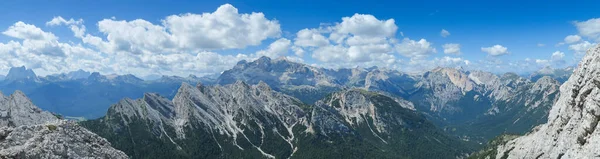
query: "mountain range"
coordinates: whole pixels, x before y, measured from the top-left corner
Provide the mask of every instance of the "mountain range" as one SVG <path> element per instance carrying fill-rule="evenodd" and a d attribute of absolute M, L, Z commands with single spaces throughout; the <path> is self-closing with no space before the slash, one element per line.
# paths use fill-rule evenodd
<path fill-rule="evenodd" d="M 30 69 L 23 67 L 11 68 L 6 79 L 0 82 L 0 92 L 12 92 L 19 90 L 28 95 L 40 108 L 66 116 L 71 117 L 94 119 L 103 116 L 110 105 L 125 97 L 134 98 L 139 98 L 145 92 L 156 92 L 171 98 L 175 95 L 177 89 L 183 82 L 190 83 L 195 83 L 200 82 L 211 83 L 214 77 L 201 78 L 191 75 L 189 77 L 163 76 L 159 79 L 150 81 L 143 80 L 131 74 L 125 75 L 103 75 L 97 72 L 91 73 L 81 70 L 63 74 L 51 75 L 43 77 L 39 77 Z"/>
<path fill-rule="evenodd" d="M 143 158 L 152 157 L 163 158 L 169 156 L 177 158 L 360 158 L 368 157 L 391 158 L 402 156 L 409 158 L 453 158 L 466 155 L 470 151 L 464 143 L 457 139 L 446 135 L 423 116 L 414 110 L 410 102 L 361 89 L 353 89 L 343 90 L 333 93 L 311 105 L 304 104 L 296 98 L 274 91 L 265 82 L 260 82 L 256 85 L 249 85 L 240 80 L 232 84 L 212 86 L 183 84 L 172 101 L 155 94 L 147 93 L 140 100 L 124 99 L 111 107 L 105 117 L 95 120 L 84 121 L 81 125 L 108 139 L 118 149 L 123 150 L 134 158 Z"/>
<path fill-rule="evenodd" d="M 350 88 L 360 88 L 407 100 L 413 103 L 415 108 L 426 115 L 430 120 L 450 133 L 463 137 L 464 139 L 482 143 L 502 133 L 523 133 L 546 120 L 548 110 L 555 100 L 558 93 L 559 82 L 552 78 L 546 77 L 533 81 L 512 73 L 506 73 L 502 75 L 479 71 L 467 71 L 455 68 L 439 68 L 420 74 L 409 74 L 394 70 L 379 68 L 326 69 L 289 61 L 285 59 L 271 59 L 267 57 L 263 57 L 251 62 L 241 61 L 230 70 L 224 71 L 215 83 L 223 85 L 233 83 L 238 80 L 253 84 L 257 84 L 262 81 L 277 91 L 296 97 L 305 103 L 310 104 L 333 92 Z"/>
<path fill-rule="evenodd" d="M 422 73 L 407 73 L 384 68 L 345 68 L 333 69 L 317 67 L 284 59 L 262 57 L 254 61 L 239 61 L 237 65 L 221 74 L 198 77 L 191 75 L 187 77 L 165 76 L 152 80 L 144 80 L 132 75 L 104 75 L 80 70 L 73 72 L 39 77 L 31 70 L 24 67 L 12 68 L 0 85 L 1 92 L 11 92 L 24 98 L 26 93 L 40 108 L 32 109 L 38 112 L 50 111 L 61 117 L 72 119 L 91 118 L 78 123 L 92 133 L 97 134 L 132 158 L 164 157 L 187 158 L 239 158 L 243 157 L 262 158 L 361 158 L 369 157 L 386 158 L 464 158 L 493 138 L 502 134 L 522 135 L 548 120 L 552 105 L 559 101 L 561 80 L 574 68 L 558 69 L 546 68 L 526 77 L 512 73 L 496 74 L 480 71 L 470 71 L 459 68 L 438 68 Z M 56 122 L 55 125 L 69 127 L 70 122 Z M 7 120 L 5 126 L 15 126 L 13 121 Z M 33 105 L 30 101 L 12 105 Z M 25 115 L 45 118 L 49 113 L 41 113 L 47 115 Z M 34 127 L 44 123 L 29 123 Z M 505 151 L 500 148 L 492 152 Z"/>

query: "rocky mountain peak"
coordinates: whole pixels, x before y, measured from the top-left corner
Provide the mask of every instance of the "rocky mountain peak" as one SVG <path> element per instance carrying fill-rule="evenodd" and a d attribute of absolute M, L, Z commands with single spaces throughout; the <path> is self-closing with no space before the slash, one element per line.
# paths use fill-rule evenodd
<path fill-rule="evenodd" d="M 371 92 L 361 89 L 350 89 L 333 93 L 325 99 L 317 102 L 316 105 L 322 107 L 333 107 L 330 109 L 335 109 L 342 117 L 345 122 L 354 125 L 364 124 L 366 122 L 373 122 L 371 123 L 366 123 L 374 126 L 372 131 L 383 133 L 389 131 L 385 128 L 390 124 L 403 124 L 401 123 L 389 123 L 392 122 L 402 122 L 401 120 L 391 121 L 382 121 L 389 112 L 381 111 L 390 109 L 389 107 L 397 107 L 392 109 L 401 109 L 412 110 L 414 106 L 409 101 L 399 101 L 399 99 L 395 99 L 375 92 Z"/>
<path fill-rule="evenodd" d="M 38 78 L 32 69 L 28 69 L 24 66 L 20 66 L 22 67 L 12 67 L 5 78 L 5 80 L 13 81 L 16 80 L 38 80 Z"/>
<path fill-rule="evenodd" d="M 142 82 L 145 81 L 141 79 L 132 74 L 126 74 L 124 75 L 114 75 L 114 77 L 109 79 L 111 80 L 109 81 L 114 82 L 122 83 L 137 84 Z"/>
<path fill-rule="evenodd" d="M 484 85 L 488 86 L 490 85 L 494 85 L 494 83 L 499 82 L 499 77 L 493 73 L 480 71 L 473 71 L 469 73 L 468 77 L 474 82 L 479 85 Z"/>
<path fill-rule="evenodd" d="M 80 70 L 70 72 L 66 74 L 67 78 L 72 79 L 84 79 L 88 78 L 91 74 L 90 72 L 82 70 L 83 69 L 78 69 Z"/>
<path fill-rule="evenodd" d="M 600 46 L 596 46 L 588 51 L 573 74 L 560 88 L 560 97 L 551 110 L 548 117 L 548 122 L 538 127 L 532 132 L 524 136 L 517 138 L 499 146 L 497 150 L 499 154 L 504 154 L 504 156 L 495 156 L 499 158 L 503 157 L 516 158 L 594 158 L 600 156 L 600 133 L 598 125 L 600 120 L 600 102 L 596 99 L 600 99 Z"/>
<path fill-rule="evenodd" d="M 174 107 L 171 101 L 170 101 L 166 98 L 163 97 L 158 94 L 154 93 L 145 93 L 143 100 L 145 103 L 153 109 L 158 111 L 161 115 L 167 118 L 170 118 L 174 116 Z"/>
<path fill-rule="evenodd" d="M 271 87 L 269 85 L 262 81 L 261 81 L 255 86 L 260 90 L 267 91 L 271 91 Z"/>
<path fill-rule="evenodd" d="M 439 83 L 443 81 L 448 81 L 448 80 L 454 85 L 460 89 L 463 94 L 469 91 L 473 90 L 475 84 L 464 71 L 453 68 L 439 67 L 436 68 L 424 74 L 425 77 L 436 81 L 432 81 L 438 83 Z"/>
<path fill-rule="evenodd" d="M 106 81 L 108 80 L 106 76 L 102 75 L 98 72 L 95 72 L 91 73 L 90 77 L 89 75 L 87 79 L 90 81 Z"/>
<path fill-rule="evenodd" d="M 271 58 L 270 58 L 266 56 L 263 56 L 259 58 L 255 61 L 255 63 L 262 64 L 266 64 L 271 63 Z"/>
<path fill-rule="evenodd" d="M 560 83 L 556 80 L 549 76 L 543 76 L 543 77 L 539 79 L 536 82 L 535 80 L 536 85 L 538 83 L 543 85 L 552 84 L 559 84 L 560 86 Z"/>

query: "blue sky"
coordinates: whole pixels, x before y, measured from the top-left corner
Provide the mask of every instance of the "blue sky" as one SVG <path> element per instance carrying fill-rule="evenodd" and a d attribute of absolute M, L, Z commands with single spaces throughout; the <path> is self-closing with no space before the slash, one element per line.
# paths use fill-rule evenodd
<path fill-rule="evenodd" d="M 442 63 L 447 67 L 469 64 L 471 69 L 481 69 L 497 72 L 522 72 L 535 70 L 545 66 L 562 67 L 576 64 L 582 55 L 568 46 L 586 42 L 593 44 L 598 42 L 594 18 L 600 18 L 600 12 L 597 11 L 598 1 L 502 1 L 414 1 L 346 1 L 342 2 L 321 0 L 285 1 L 162 1 L 66 1 L 0 1 L 0 31 L 5 31 L 0 37 L 0 43 L 19 42 L 24 48 L 27 39 L 6 34 L 10 27 L 21 21 L 58 37 L 57 42 L 86 48 L 100 55 L 96 59 L 107 59 L 102 63 L 91 63 L 71 64 L 86 58 L 76 53 L 65 51 L 66 55 L 47 61 L 29 61 L 23 57 L 45 58 L 50 56 L 39 53 L 30 56 L 26 53 L 29 48 L 13 49 L 0 53 L 14 60 L 0 61 L 0 73 L 6 72 L 9 67 L 23 65 L 33 68 L 42 74 L 48 74 L 75 70 L 79 68 L 104 73 L 130 73 L 144 75 L 154 73 L 175 75 L 215 73 L 232 66 L 231 62 L 210 63 L 170 66 L 169 62 L 154 60 L 155 64 L 149 65 L 147 60 L 152 58 L 149 52 L 139 53 L 130 50 L 130 55 L 121 49 L 119 53 L 84 42 L 82 38 L 76 37 L 69 27 L 72 24 L 48 25 L 47 22 L 59 16 L 65 19 L 84 20 L 76 26 L 85 26 L 85 33 L 101 38 L 108 43 L 114 43 L 108 37 L 108 31 L 100 31 L 98 24 L 104 19 L 129 22 L 138 18 L 160 27 L 167 16 L 175 15 L 212 13 L 224 4 L 229 4 L 241 14 L 263 13 L 266 20 L 278 22 L 278 35 L 257 38 L 259 42 L 233 47 L 206 48 L 202 43 L 182 50 L 168 51 L 140 46 L 140 50 L 160 51 L 151 54 L 186 54 L 199 57 L 198 52 L 212 52 L 211 56 L 231 56 L 210 59 L 234 60 L 255 58 L 260 55 L 286 56 L 290 59 L 325 67 L 344 67 L 377 65 L 409 71 L 428 69 L 433 65 Z M 337 30 L 327 32 L 327 27 L 334 28 L 343 22 L 342 17 L 353 17 L 355 13 L 372 16 L 381 21 L 393 19 L 396 29 L 391 36 L 387 34 L 377 38 L 387 39 L 385 43 L 395 49 L 384 54 L 393 57 L 397 61 L 382 64 L 382 59 L 374 59 L 370 50 L 359 51 L 360 56 L 346 61 L 339 61 L 352 52 L 343 50 L 339 55 L 343 58 L 317 56 L 314 52 L 323 46 L 316 47 L 296 46 L 297 32 L 303 29 L 320 29 L 321 34 L 326 37 Z M 285 53 L 268 53 L 258 54 L 259 50 L 268 50 L 270 44 L 283 38 L 289 41 Z M 435 52 L 422 47 L 403 49 L 405 51 L 396 51 L 404 41 L 410 46 L 421 39 L 425 40 Z M 459 44 L 461 55 L 445 54 L 442 46 L 448 43 Z M 508 50 L 493 56 L 483 51 L 482 47 L 491 47 L 498 44 Z M 593 32 L 581 33 L 575 23 L 590 21 L 586 27 Z M 568 44 L 562 44 L 568 35 L 577 35 L 582 39 Z M 126 65 L 134 62 L 120 61 L 116 54 L 137 60 L 139 64 Z M 295 46 L 303 49 L 305 53 L 300 56 L 291 48 Z M 344 42 L 336 43 L 332 40 L 329 45 L 344 45 L 348 50 L 351 45 Z M 552 60 L 551 56 L 558 51 L 562 53 L 561 59 Z M 443 37 L 439 34 L 443 28 L 451 34 Z M 350 37 L 359 35 L 351 30 L 346 32 Z M 448 63 L 439 62 L 446 57 L 454 60 Z M 131 45 L 141 44 L 134 41 L 124 40 Z M 65 49 L 65 45 L 57 44 L 61 49 Z M 516 67 L 504 67 L 515 63 Z M 173 32 L 164 26 L 168 33 Z M 201 31 L 190 30 L 196 34 Z M 249 56 L 240 58 L 240 54 Z M 327 52 L 318 55 L 329 55 Z"/>

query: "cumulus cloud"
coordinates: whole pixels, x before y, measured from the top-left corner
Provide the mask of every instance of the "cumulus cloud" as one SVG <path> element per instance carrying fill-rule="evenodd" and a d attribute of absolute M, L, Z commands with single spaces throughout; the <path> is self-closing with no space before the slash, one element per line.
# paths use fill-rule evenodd
<path fill-rule="evenodd" d="M 266 50 L 262 50 L 257 52 L 257 55 L 262 56 L 266 56 L 270 57 L 275 58 L 282 56 L 285 56 L 288 52 L 290 48 L 291 42 L 290 40 L 283 38 L 281 38 L 269 45 L 267 49 Z"/>
<path fill-rule="evenodd" d="M 240 60 L 247 60 L 256 59 L 259 55 L 274 56 L 284 56 L 290 49 L 291 41 L 283 38 L 275 41 L 265 49 L 252 54 L 223 55 L 209 50 L 240 49 L 249 46 L 260 45 L 264 40 L 280 37 L 281 32 L 278 20 L 268 20 L 263 13 L 238 13 L 237 9 L 227 3 L 211 13 L 194 14 L 190 13 L 168 16 L 158 25 L 142 19 L 127 21 L 112 18 L 101 20 L 97 24 L 99 35 L 86 34 L 86 30 L 82 20 L 68 19 L 58 16 L 47 22 L 46 26 L 66 26 L 72 30 L 76 37 L 80 38 L 82 43 L 60 43 L 58 37 L 33 25 L 22 22 L 17 22 L 1 34 L 20 40 L 0 43 L 0 54 L 3 58 L 0 62 L 0 71 L 9 69 L 8 67 L 24 65 L 35 70 L 39 75 L 64 72 L 80 69 L 105 73 L 114 73 L 121 74 L 132 73 L 143 76 L 150 74 L 179 75 L 217 73 L 230 68 Z"/>
<path fill-rule="evenodd" d="M 564 52 L 556 51 L 551 55 L 551 60 L 554 61 L 558 61 L 563 60 L 565 55 Z"/>
<path fill-rule="evenodd" d="M 398 28 L 395 23 L 394 19 L 382 20 L 378 19 L 372 15 L 364 14 L 355 14 L 351 17 L 343 17 L 341 23 L 335 26 L 335 30 L 334 34 L 351 34 L 356 36 L 371 37 L 393 37 L 395 34 Z"/>
<path fill-rule="evenodd" d="M 343 17 L 341 22 L 330 25 L 322 25 L 318 28 L 308 29 L 303 29 L 296 33 L 295 43 L 292 49 L 298 56 L 302 56 L 306 52 L 310 52 L 312 58 L 323 63 L 322 66 L 334 66 L 332 67 L 369 65 L 386 66 L 393 65 L 393 62 L 397 62 L 396 57 L 391 53 L 395 52 L 395 46 L 396 42 L 394 38 L 398 29 L 393 19 L 380 20 L 371 15 L 363 14 L 355 14 L 350 17 Z"/>
<path fill-rule="evenodd" d="M 342 61 L 346 61 L 348 53 L 347 55 L 348 50 L 346 47 L 339 45 L 328 45 L 330 46 L 321 47 L 315 50 L 312 55 L 312 58 L 316 59 L 322 62 L 333 62 L 337 61 L 341 62 Z"/>
<path fill-rule="evenodd" d="M 303 57 L 305 53 L 304 49 L 300 47 L 296 46 L 292 46 L 291 48 L 293 52 L 294 52 L 296 56 L 301 57 Z"/>
<path fill-rule="evenodd" d="M 536 59 L 535 62 L 539 65 L 545 66 L 549 66 L 550 65 L 550 61 L 549 60 L 541 59 Z"/>
<path fill-rule="evenodd" d="M 437 66 L 448 67 L 465 66 L 470 64 L 471 62 L 468 60 L 463 59 L 458 57 L 451 57 L 445 56 L 441 58 L 437 58 L 433 60 L 433 64 L 434 62 Z"/>
<path fill-rule="evenodd" d="M 442 29 L 440 33 L 440 36 L 444 37 L 444 38 L 451 35 L 450 32 L 444 29 Z"/>
<path fill-rule="evenodd" d="M 253 46 L 260 45 L 263 40 L 279 37 L 281 33 L 279 21 L 267 19 L 263 13 L 239 13 L 236 7 L 229 4 L 221 5 L 216 11 L 211 13 L 195 14 L 190 13 L 178 15 L 172 15 L 165 18 L 159 26 L 143 19 L 138 19 L 129 21 L 110 19 L 105 19 L 98 22 L 98 30 L 106 35 L 107 41 L 103 41 L 102 38 L 93 36 L 89 34 L 82 38 L 84 42 L 93 45 L 106 52 L 127 52 L 135 54 L 150 53 L 194 52 L 205 50 L 234 49 L 240 49 L 249 46 Z"/>
<path fill-rule="evenodd" d="M 24 23 L 25 22 L 19 21 L 14 24 L 7 29 L 6 31 L 2 32 L 3 34 L 14 38 L 32 40 L 41 40 L 48 41 L 57 40 L 58 38 L 52 33 L 42 31 L 41 29 L 33 25 Z"/>
<path fill-rule="evenodd" d="M 600 18 L 594 18 L 586 21 L 580 22 L 578 21 L 574 22 L 575 25 L 580 35 L 596 40 L 600 40 Z"/>
<path fill-rule="evenodd" d="M 509 53 L 507 48 L 501 45 L 493 45 L 495 46 L 487 47 L 483 47 L 480 49 L 484 52 L 488 53 L 488 55 L 493 56 L 499 56 L 504 55 Z"/>
<path fill-rule="evenodd" d="M 446 54 L 459 55 L 461 54 L 460 47 L 461 47 L 460 44 L 450 43 L 446 44 L 442 45 L 442 46 L 444 50 L 443 52 Z"/>
<path fill-rule="evenodd" d="M 3 34 L 12 37 L 22 40 L 22 43 L 15 43 L 13 46 L 17 44 L 19 45 L 19 50 L 23 52 L 31 53 L 39 55 L 58 56 L 64 56 L 65 52 L 61 48 L 60 43 L 57 42 L 58 38 L 52 33 L 46 32 L 39 28 L 34 25 L 29 24 L 19 21 L 14 24 L 7 29 Z"/>
<path fill-rule="evenodd" d="M 588 49 L 589 49 L 596 45 L 596 43 L 591 43 L 587 41 L 582 41 L 582 42 L 575 44 L 569 45 L 569 50 L 571 50 L 575 52 L 577 54 L 582 55 L 586 53 Z"/>
<path fill-rule="evenodd" d="M 296 34 L 296 38 L 294 40 L 294 44 L 298 46 L 305 47 L 315 47 L 324 46 L 329 44 L 329 40 L 318 31 L 318 29 L 302 29 Z"/>
<path fill-rule="evenodd" d="M 569 35 L 570 36 L 566 36 L 564 39 L 565 43 L 570 44 L 578 42 L 582 39 L 581 38 L 579 35 Z"/>
<path fill-rule="evenodd" d="M 237 8 L 229 4 L 221 5 L 214 13 L 193 14 L 173 15 L 167 17 L 163 22 L 164 25 L 178 41 L 180 47 L 187 48 L 219 49 L 228 48 L 244 48 L 251 45 L 259 45 L 264 39 L 279 37 L 281 33 L 279 21 L 267 19 L 263 13 L 239 14 Z"/>
<path fill-rule="evenodd" d="M 75 20 L 71 18 L 72 19 L 67 20 L 60 16 L 56 16 L 58 17 L 54 17 L 51 21 L 46 22 L 46 25 L 51 26 L 68 25 L 79 25 L 83 24 L 83 19 Z"/>
<path fill-rule="evenodd" d="M 558 51 L 556 51 L 552 53 L 549 59 L 539 59 L 531 60 L 532 62 L 533 60 L 538 67 L 536 68 L 548 67 L 546 66 L 560 67 L 564 66 L 565 63 L 566 65 L 566 61 L 564 59 L 565 55 L 564 52 Z M 529 61 L 529 59 L 525 60 L 528 61 Z"/>
<path fill-rule="evenodd" d="M 46 25 L 49 26 L 59 26 L 64 25 L 69 26 L 69 27 L 74 34 L 74 36 L 79 38 L 83 38 L 86 29 L 84 25 L 83 24 L 83 19 L 75 20 L 72 18 L 68 20 L 67 20 L 60 16 L 56 16 L 58 17 L 54 17 L 51 21 L 46 22 Z"/>
<path fill-rule="evenodd" d="M 83 46 L 59 42 L 57 37 L 53 34 L 49 32 L 46 32 L 34 25 L 28 24 L 21 22 L 17 22 L 6 31 L 4 33 L 8 36 L 17 38 L 21 41 L 11 41 L 4 43 L 0 43 L 0 56 L 3 57 L 0 62 L 4 67 L 0 68 L 6 71 L 5 67 L 24 66 L 31 68 L 36 69 L 36 72 L 43 75 L 48 73 L 65 72 L 68 70 L 75 70 L 81 68 L 94 68 L 104 65 L 104 59 L 96 52 Z"/>
<path fill-rule="evenodd" d="M 420 39 L 419 41 L 410 40 L 409 38 L 404 38 L 401 43 L 397 44 L 396 47 L 397 51 L 403 56 L 415 59 L 420 59 L 428 56 L 434 53 L 436 53 L 436 49 L 434 47 L 433 48 L 431 43 L 424 39 Z"/>

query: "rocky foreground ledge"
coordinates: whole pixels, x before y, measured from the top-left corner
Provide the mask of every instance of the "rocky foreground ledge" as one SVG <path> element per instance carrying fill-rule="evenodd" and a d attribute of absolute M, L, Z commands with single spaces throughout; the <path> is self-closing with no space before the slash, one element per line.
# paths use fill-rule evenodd
<path fill-rule="evenodd" d="M 81 127 L 76 122 L 61 120 L 57 120 L 48 122 L 44 124 L 32 125 L 25 125 L 14 127 L 4 127 L 0 128 L 0 158 L 88 158 L 109 158 L 113 159 L 128 158 L 126 154 L 111 147 L 110 143 L 105 139 Z"/>

